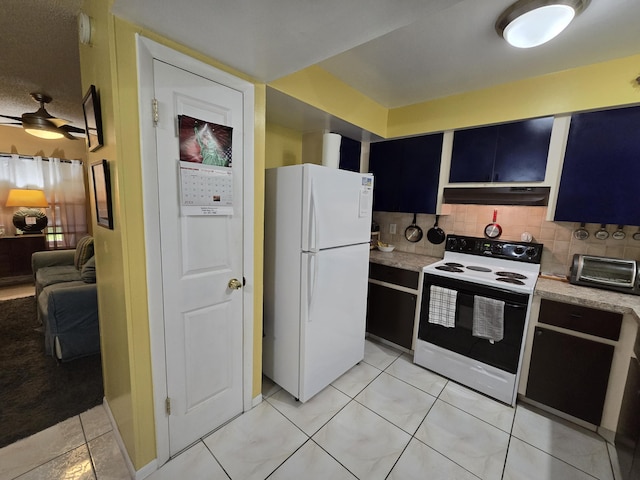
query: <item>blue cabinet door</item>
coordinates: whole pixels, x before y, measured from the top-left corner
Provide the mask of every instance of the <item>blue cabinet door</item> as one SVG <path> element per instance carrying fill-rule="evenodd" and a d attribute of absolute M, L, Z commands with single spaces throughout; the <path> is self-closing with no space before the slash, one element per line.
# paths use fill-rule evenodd
<path fill-rule="evenodd" d="M 403 166 L 402 171 L 403 187 L 400 191 L 399 207 L 401 212 L 434 214 L 436 210 L 438 187 L 441 160 L 443 133 L 410 138 L 403 140 Z"/>
<path fill-rule="evenodd" d="M 343 136 L 341 139 L 340 150 L 339 168 L 345 170 L 356 172 L 360 171 L 361 142 Z"/>
<path fill-rule="evenodd" d="M 549 146 L 554 117 L 541 118 L 458 131 L 454 133 L 453 148 L 449 181 L 453 183 L 472 182 L 535 182 L 544 180 Z"/>
<path fill-rule="evenodd" d="M 370 148 L 369 171 L 375 175 L 373 209 L 377 211 L 384 211 L 434 214 L 436 207 L 443 133 L 417 137 L 373 143 Z"/>
<path fill-rule="evenodd" d="M 491 182 L 495 156 L 498 133 L 498 126 L 489 126 L 456 131 L 454 137 L 449 182 L 453 183 L 470 182 Z"/>
<path fill-rule="evenodd" d="M 372 143 L 370 147 L 369 170 L 374 176 L 373 205 L 373 210 L 395 212 L 399 211 L 399 198 L 401 185 L 400 170 L 402 162 L 402 150 L 400 140 Z"/>
<path fill-rule="evenodd" d="M 544 181 L 549 147 L 553 122 L 553 117 L 545 117 L 499 125 L 495 159 L 493 169 L 493 182 L 525 182 Z"/>
<path fill-rule="evenodd" d="M 578 114 L 572 116 L 555 214 L 555 221 L 567 221 L 611 224 L 640 225 L 640 107 L 628 107 L 611 110 Z"/>

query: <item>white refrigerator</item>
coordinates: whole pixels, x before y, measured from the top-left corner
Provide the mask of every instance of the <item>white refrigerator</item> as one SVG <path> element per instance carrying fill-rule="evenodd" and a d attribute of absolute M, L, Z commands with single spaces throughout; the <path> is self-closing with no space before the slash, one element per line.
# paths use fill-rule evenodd
<path fill-rule="evenodd" d="M 364 353 L 373 180 L 373 176 L 310 164 L 267 169 L 265 181 L 265 238 L 263 373 L 300 401 L 305 402 L 363 359 Z"/>

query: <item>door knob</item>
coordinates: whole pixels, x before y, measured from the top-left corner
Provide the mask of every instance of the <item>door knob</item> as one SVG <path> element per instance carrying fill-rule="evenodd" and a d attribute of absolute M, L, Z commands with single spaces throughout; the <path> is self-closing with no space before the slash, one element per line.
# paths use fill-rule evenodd
<path fill-rule="evenodd" d="M 233 290 L 237 290 L 241 288 L 242 287 L 242 283 L 237 279 L 233 278 L 234 279 L 229 280 L 228 284 L 228 288 Z"/>

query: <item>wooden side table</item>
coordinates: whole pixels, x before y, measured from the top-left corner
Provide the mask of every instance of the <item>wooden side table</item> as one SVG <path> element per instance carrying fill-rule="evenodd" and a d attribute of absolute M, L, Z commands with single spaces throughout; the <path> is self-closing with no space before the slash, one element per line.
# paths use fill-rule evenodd
<path fill-rule="evenodd" d="M 17 236 L 4 236 L 0 237 L 0 285 L 8 285 L 26 282 L 32 280 L 31 261 L 31 254 L 37 251 L 42 251 L 46 249 L 46 240 L 45 235 L 39 234 L 25 234 Z"/>

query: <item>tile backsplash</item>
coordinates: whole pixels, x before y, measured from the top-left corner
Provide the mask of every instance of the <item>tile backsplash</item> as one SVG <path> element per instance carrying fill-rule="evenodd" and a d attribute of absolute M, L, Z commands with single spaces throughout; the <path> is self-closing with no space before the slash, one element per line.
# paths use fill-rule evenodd
<path fill-rule="evenodd" d="M 595 238 L 594 233 L 601 228 L 599 224 L 586 224 L 586 228 L 590 234 L 586 240 L 579 240 L 573 237 L 573 232 L 580 227 L 580 223 L 546 221 L 547 207 L 521 206 L 450 205 L 450 214 L 439 216 L 438 226 L 448 234 L 455 234 L 482 237 L 486 225 L 492 222 L 494 208 L 498 210 L 497 222 L 502 228 L 501 240 L 520 240 L 522 232 L 529 232 L 533 237 L 533 241 L 544 244 L 541 268 L 542 273 L 567 276 L 574 253 L 579 253 L 636 260 L 640 261 L 640 241 L 633 239 L 633 234 L 639 231 L 638 226 L 624 226 L 626 237 L 621 240 L 613 239 L 611 235 L 605 241 Z M 422 228 L 424 235 L 422 240 L 416 243 L 408 242 L 403 235 L 405 230 L 413 221 L 413 213 L 373 212 L 373 219 L 380 227 L 380 240 L 395 245 L 398 251 L 410 252 L 442 258 L 444 251 L 444 244 L 434 245 L 427 240 L 427 232 L 435 223 L 435 215 L 418 214 L 416 223 Z M 607 230 L 611 234 L 618 229 L 617 225 L 607 225 Z M 390 224 L 396 224 L 396 234 L 390 234 Z"/>

